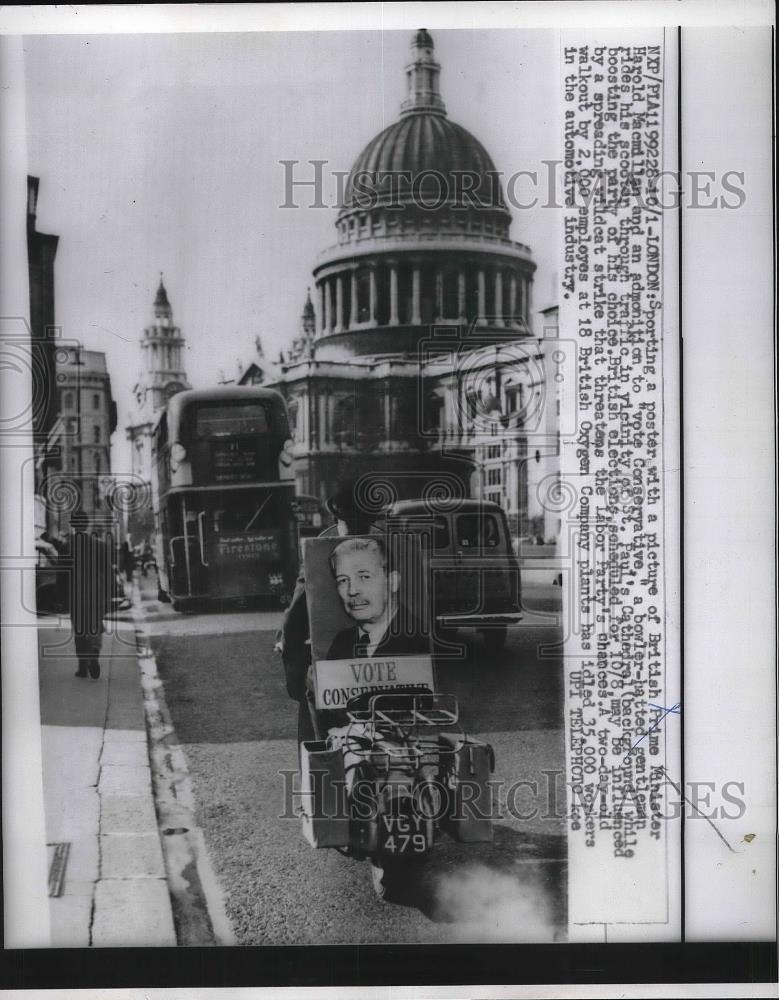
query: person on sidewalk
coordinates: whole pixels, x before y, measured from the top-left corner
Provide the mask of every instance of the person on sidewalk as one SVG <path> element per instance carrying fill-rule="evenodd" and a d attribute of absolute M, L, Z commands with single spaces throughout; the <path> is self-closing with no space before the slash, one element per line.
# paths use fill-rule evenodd
<path fill-rule="evenodd" d="M 308 611 L 304 579 L 301 572 L 294 593 L 285 615 L 278 644 L 284 667 L 287 692 L 290 698 L 298 702 L 298 743 L 319 738 L 311 672 L 311 650 Z M 337 522 L 320 533 L 320 537 L 382 533 L 376 525 L 380 514 L 366 511 L 359 501 L 356 480 L 344 479 L 338 486 L 335 493 L 327 502 L 328 509 Z"/>
<path fill-rule="evenodd" d="M 110 550 L 104 541 L 93 531 L 89 531 L 89 518 L 85 511 L 77 510 L 71 516 L 70 563 L 70 615 L 78 662 L 76 677 L 97 679 L 100 675 L 99 657 L 104 630 L 103 619 L 112 605 L 114 575 Z"/>

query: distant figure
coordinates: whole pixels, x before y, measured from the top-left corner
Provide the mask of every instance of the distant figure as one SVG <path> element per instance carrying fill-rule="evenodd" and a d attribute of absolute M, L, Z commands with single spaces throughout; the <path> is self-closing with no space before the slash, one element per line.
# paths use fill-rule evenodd
<path fill-rule="evenodd" d="M 398 656 L 430 653 L 430 639 L 422 633 L 419 623 L 399 601 L 400 573 L 396 570 L 389 570 L 386 546 L 383 538 L 378 536 L 367 538 L 347 538 L 333 549 L 330 561 L 338 593 L 346 612 L 357 624 L 339 632 L 331 643 L 327 658 L 331 660 L 388 656 Z"/>
<path fill-rule="evenodd" d="M 132 582 L 133 573 L 135 565 L 135 556 L 133 551 L 129 544 L 129 540 L 125 539 L 120 548 L 120 569 L 123 572 L 128 583 Z"/>
<path fill-rule="evenodd" d="M 141 562 L 142 576 L 146 577 L 150 567 L 155 566 L 154 555 L 152 547 L 148 539 L 148 538 L 144 541 L 141 558 Z"/>
<path fill-rule="evenodd" d="M 100 675 L 99 657 L 104 629 L 103 619 L 112 604 L 113 592 L 113 570 L 110 552 L 107 545 L 93 532 L 89 532 L 89 517 L 84 511 L 75 511 L 71 518 L 71 536 L 70 543 L 71 571 L 70 613 L 78 662 L 76 677 L 97 679 Z"/>

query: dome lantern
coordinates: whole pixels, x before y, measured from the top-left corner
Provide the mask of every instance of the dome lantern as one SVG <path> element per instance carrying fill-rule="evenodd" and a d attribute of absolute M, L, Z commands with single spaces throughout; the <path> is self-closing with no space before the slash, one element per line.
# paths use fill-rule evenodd
<path fill-rule="evenodd" d="M 435 61 L 433 38 L 424 28 L 417 31 L 411 41 L 411 49 L 412 61 L 406 66 L 408 97 L 401 105 L 401 114 L 405 115 L 424 111 L 446 115 L 446 108 L 439 91 L 439 83 L 440 65 Z"/>

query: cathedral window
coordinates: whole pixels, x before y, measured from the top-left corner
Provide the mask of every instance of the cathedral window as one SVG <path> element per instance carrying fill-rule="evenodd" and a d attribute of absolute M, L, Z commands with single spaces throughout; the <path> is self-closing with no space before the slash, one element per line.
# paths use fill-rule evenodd
<path fill-rule="evenodd" d="M 100 410 L 100 394 L 93 394 L 92 400 L 93 404 L 93 410 Z"/>

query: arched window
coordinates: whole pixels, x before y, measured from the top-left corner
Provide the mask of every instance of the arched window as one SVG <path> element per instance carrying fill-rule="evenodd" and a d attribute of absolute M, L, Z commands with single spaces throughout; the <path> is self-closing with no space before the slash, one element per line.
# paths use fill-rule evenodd
<path fill-rule="evenodd" d="M 93 406 L 93 410 L 100 410 L 100 395 L 96 393 L 92 396 Z"/>
<path fill-rule="evenodd" d="M 68 410 L 73 409 L 74 405 L 74 395 L 72 391 L 66 391 L 63 395 L 63 410 Z"/>

